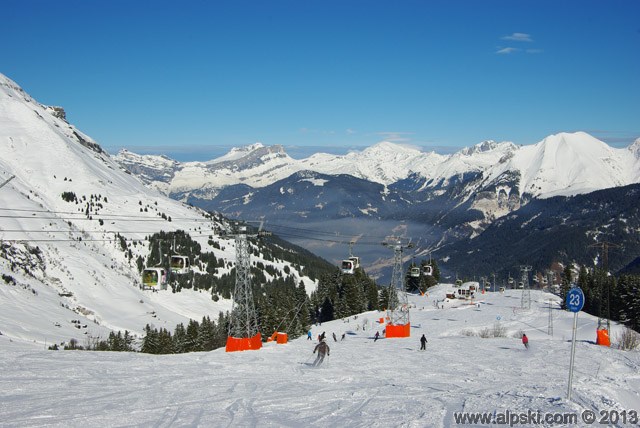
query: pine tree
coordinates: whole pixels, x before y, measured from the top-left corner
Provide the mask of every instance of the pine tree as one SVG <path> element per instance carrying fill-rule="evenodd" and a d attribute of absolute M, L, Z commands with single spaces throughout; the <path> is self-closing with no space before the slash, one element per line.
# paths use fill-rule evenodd
<path fill-rule="evenodd" d="M 148 323 L 145 327 L 145 335 L 143 339 L 141 350 L 144 353 L 155 354 L 159 353 L 158 333 L 156 329 L 152 329 Z"/>
<path fill-rule="evenodd" d="M 432 267 L 433 270 L 432 275 L 436 282 L 436 284 L 440 282 L 441 274 L 437 261 L 437 259 L 433 258 L 435 259 L 430 259 L 430 263 Z"/>
<path fill-rule="evenodd" d="M 377 310 L 380 308 L 379 303 L 379 290 L 375 282 L 367 278 L 365 285 L 366 290 L 365 293 L 367 299 L 367 303 L 366 310 L 368 311 Z"/>
<path fill-rule="evenodd" d="M 334 319 L 334 308 L 333 304 L 328 296 L 326 296 L 321 306 L 320 311 L 320 320 L 318 321 L 323 322 L 330 321 Z"/>
<path fill-rule="evenodd" d="M 190 320 L 186 330 L 185 352 L 193 352 L 201 350 L 198 345 L 198 336 L 199 326 L 198 322 L 192 319 Z"/>
<path fill-rule="evenodd" d="M 176 327 L 174 331 L 173 338 L 173 346 L 175 353 L 182 353 L 186 352 L 186 348 L 187 338 L 186 330 L 183 324 L 179 323 Z"/>
<path fill-rule="evenodd" d="M 566 297 L 568 293 L 571 288 L 572 282 L 572 272 L 571 265 L 567 264 L 564 269 L 562 279 L 560 291 L 560 296 L 562 300 L 561 303 L 561 307 L 566 310 Z"/>
<path fill-rule="evenodd" d="M 210 351 L 214 349 L 214 343 L 215 325 L 208 317 L 203 317 L 198 333 L 198 348 L 203 351 Z"/>
<path fill-rule="evenodd" d="M 385 310 L 388 308 L 389 302 L 389 292 L 387 287 L 383 287 L 380 291 L 379 296 L 379 302 L 378 306 L 380 310 Z"/>
<path fill-rule="evenodd" d="M 162 328 L 158 334 L 158 352 L 156 353 L 163 354 L 173 354 L 174 352 L 172 337 L 170 332 L 166 328 Z"/>
<path fill-rule="evenodd" d="M 620 301 L 617 313 L 620 321 L 630 328 L 640 333 L 640 276 L 634 275 L 624 275 L 619 278 L 618 285 L 618 291 L 617 295 Z"/>

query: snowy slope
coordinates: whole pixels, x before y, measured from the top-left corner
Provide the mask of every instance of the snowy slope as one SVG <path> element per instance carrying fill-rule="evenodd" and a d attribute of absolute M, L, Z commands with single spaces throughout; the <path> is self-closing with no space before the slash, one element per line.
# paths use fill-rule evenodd
<path fill-rule="evenodd" d="M 215 237 L 218 249 L 208 243 L 221 223 L 206 217 L 202 211 L 182 204 L 144 186 L 138 178 L 126 172 L 103 151 L 97 143 L 61 118 L 57 110 L 39 104 L 8 78 L 0 76 L 0 184 L 14 176 L 0 191 L 0 270 L 3 279 L 0 283 L 0 331 L 8 338 L 40 343 L 77 338 L 81 344 L 86 336 L 105 337 L 109 329 L 125 329 L 140 334 L 147 323 L 172 329 L 178 323 L 209 316 L 216 318 L 219 312 L 229 310 L 232 304 L 227 300 L 213 301 L 210 293 L 185 290 L 180 293 L 142 291 L 136 260 L 138 256 L 148 257 L 149 243 L 145 238 L 157 232 L 183 230 L 199 243 L 204 251 L 213 252 L 218 259 L 235 261 L 234 239 Z M 294 267 L 290 266 L 297 283 L 301 280 L 311 289 L 315 284 L 309 278 L 300 276 Z M 122 250 L 118 235 L 124 238 L 132 257 Z M 62 199 L 64 193 L 75 195 L 76 201 Z M 219 269 L 219 275 L 230 272 L 230 265 Z M 171 243 L 164 243 L 164 251 L 169 252 Z M 79 329 L 72 319 L 81 321 Z"/>
<path fill-rule="evenodd" d="M 535 145 L 522 147 L 502 168 L 496 168 L 491 171 L 488 180 L 494 179 L 506 171 L 518 171 L 520 175 L 519 194 L 528 193 L 535 197 L 545 198 L 559 195 L 566 196 L 588 193 L 596 190 L 622 186 L 638 182 L 640 178 L 637 173 L 638 158 L 634 156 L 631 149 L 615 149 L 583 132 L 563 133 L 549 136 Z"/>
<path fill-rule="evenodd" d="M 268 343 L 259 351 L 226 353 L 221 349 L 212 352 L 161 356 L 131 353 L 36 350 L 1 337 L 0 370 L 0 426 L 30 426 L 73 427 L 98 426 L 175 426 L 442 427 L 455 426 L 456 412 L 483 412 L 496 416 L 508 411 L 520 414 L 576 414 L 579 419 L 574 424 L 519 424 L 523 426 L 587 426 L 579 416 L 586 411 L 637 411 L 640 401 L 640 353 L 594 346 L 596 318 L 579 313 L 572 401 L 566 400 L 573 314 L 553 308 L 553 335 L 548 335 L 548 304 L 557 297 L 532 290 L 532 309 L 520 310 L 520 295 L 516 290 L 480 295 L 478 307 L 458 301 L 436 310 L 432 301 L 442 299 L 451 285 L 439 285 L 426 296 L 411 296 L 411 338 L 372 340 L 374 333 L 385 328 L 377 322 L 384 313 L 371 312 L 313 327 L 313 337 L 322 332 L 346 335 L 345 341 L 330 342 L 330 354 L 319 369 L 309 368 L 315 342 L 301 338 L 284 345 Z M 493 327 L 499 317 L 508 337 L 482 339 L 467 333 Z M 516 336 L 523 331 L 530 337 L 530 350 L 525 350 Z M 419 351 L 419 338 L 424 332 L 428 340 L 426 351 Z"/>
<path fill-rule="evenodd" d="M 388 185 L 406 177 L 413 172 L 426 173 L 446 157 L 432 152 L 424 153 L 413 147 L 405 145 L 383 141 L 362 151 L 354 151 L 342 156 L 323 154 L 315 154 L 308 158 L 300 161 L 301 165 L 310 170 L 330 175 L 348 174 L 360 178 L 377 183 Z"/>

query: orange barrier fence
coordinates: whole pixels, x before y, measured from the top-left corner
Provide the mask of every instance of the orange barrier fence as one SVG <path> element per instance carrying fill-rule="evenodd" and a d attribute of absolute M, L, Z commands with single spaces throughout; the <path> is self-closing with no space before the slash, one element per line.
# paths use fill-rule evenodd
<path fill-rule="evenodd" d="M 410 337 L 410 323 L 403 325 L 387 325 L 385 329 L 385 335 L 387 338 L 396 337 Z"/>
<path fill-rule="evenodd" d="M 609 331 L 606 329 L 601 329 L 597 330 L 597 337 L 596 344 L 603 346 L 611 347 L 610 346 L 610 342 Z"/>
<path fill-rule="evenodd" d="M 288 341 L 288 337 L 287 333 L 279 332 L 277 334 L 277 339 L 276 339 L 278 344 L 286 344 Z"/>
<path fill-rule="evenodd" d="M 257 333 L 256 335 L 250 338 L 242 338 L 228 337 L 226 345 L 226 352 L 242 351 L 249 350 L 256 350 L 262 347 L 261 333 Z"/>

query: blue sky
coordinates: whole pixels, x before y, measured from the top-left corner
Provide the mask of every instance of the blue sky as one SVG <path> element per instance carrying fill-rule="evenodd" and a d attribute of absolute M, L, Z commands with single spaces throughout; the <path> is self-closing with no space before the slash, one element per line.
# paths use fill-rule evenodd
<path fill-rule="evenodd" d="M 64 106 L 68 120 L 112 153 L 123 147 L 141 153 L 161 153 L 183 159 L 212 159 L 230 148 L 260 141 L 266 145 L 281 144 L 293 155 L 311 151 L 339 152 L 390 140 L 444 153 L 488 139 L 532 145 L 552 133 L 583 130 L 619 148 L 640 137 L 640 1 L 480 1 L 369 1 L 346 0 L 246 1 L 44 0 L 2 0 L 0 72 L 15 81 L 41 103 Z"/>

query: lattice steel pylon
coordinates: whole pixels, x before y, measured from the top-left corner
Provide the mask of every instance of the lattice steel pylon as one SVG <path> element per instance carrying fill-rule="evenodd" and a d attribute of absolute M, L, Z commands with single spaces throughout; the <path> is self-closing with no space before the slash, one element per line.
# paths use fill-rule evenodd
<path fill-rule="evenodd" d="M 388 301 L 387 316 L 389 320 L 389 325 L 386 329 L 387 333 L 387 337 L 408 337 L 409 333 L 410 315 L 407 295 L 404 283 L 404 276 L 402 254 L 404 248 L 412 248 L 413 244 L 409 243 L 403 245 L 399 239 L 395 239 L 391 242 L 386 242 L 382 244 L 390 248 L 394 251 L 394 263 L 391 281 L 388 291 Z M 406 326 L 406 331 L 395 333 L 389 336 L 393 326 Z"/>
<path fill-rule="evenodd" d="M 552 304 L 553 300 L 549 299 L 548 304 L 549 304 L 548 309 L 549 309 L 548 316 L 548 335 L 553 336 L 553 309 Z"/>
<path fill-rule="evenodd" d="M 602 258 L 599 264 L 603 270 L 606 279 L 603 284 L 600 284 L 599 313 L 597 328 L 598 330 L 605 329 L 610 333 L 610 321 L 611 317 L 610 310 L 610 282 L 608 278 L 609 274 L 608 267 L 608 253 L 609 249 L 619 247 L 617 244 L 605 241 L 588 246 L 602 249 Z M 606 286 L 606 290 L 602 289 Z"/>
<path fill-rule="evenodd" d="M 233 298 L 233 303 L 230 316 L 229 331 L 227 343 L 227 351 L 258 349 L 261 347 L 261 338 L 258 329 L 257 313 L 255 309 L 250 278 L 250 258 L 249 245 L 246 227 L 241 225 L 235 233 L 236 257 L 236 280 Z"/>
<path fill-rule="evenodd" d="M 523 287 L 521 301 L 521 309 L 531 309 L 531 298 L 529 282 L 529 277 L 528 272 L 532 270 L 532 266 L 521 266 L 522 279 L 521 280 Z"/>

